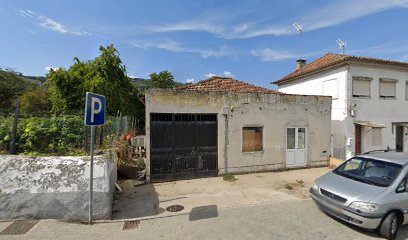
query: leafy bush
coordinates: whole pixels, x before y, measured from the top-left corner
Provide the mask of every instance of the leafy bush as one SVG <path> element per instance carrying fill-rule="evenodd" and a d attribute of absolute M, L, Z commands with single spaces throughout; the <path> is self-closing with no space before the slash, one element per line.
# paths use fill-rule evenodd
<path fill-rule="evenodd" d="M 18 152 L 30 155 L 41 155 L 45 154 L 58 155 L 74 154 L 83 153 L 83 149 L 85 138 L 85 128 L 82 116 L 61 116 L 57 117 L 40 117 L 20 118 L 19 120 L 16 139 Z M 14 117 L 0 117 L 0 151 L 4 152 L 8 149 L 10 138 L 10 134 Z"/>
<path fill-rule="evenodd" d="M 10 141 L 10 132 L 12 124 L 11 118 L 1 117 L 0 118 L 0 151 L 6 151 L 8 147 L 8 145 Z"/>
<path fill-rule="evenodd" d="M 62 115 L 57 117 L 56 116 L 38 117 L 27 117 L 23 115 L 19 119 L 16 136 L 16 146 L 18 153 L 22 153 L 26 155 L 34 156 L 43 155 L 83 155 L 90 144 L 90 127 L 84 127 L 83 116 Z M 118 136 L 117 129 L 118 120 L 113 117 L 108 117 L 102 132 L 99 127 L 95 129 L 95 148 L 104 149 L 112 140 Z M 0 153 L 8 150 L 10 139 L 10 134 L 14 117 L 0 117 Z"/>
<path fill-rule="evenodd" d="M 23 93 L 21 97 L 21 111 L 25 113 L 48 113 L 51 109 L 51 103 L 49 99 L 49 95 L 47 91 L 47 90 L 44 89 L 39 87 L 33 90 Z"/>
<path fill-rule="evenodd" d="M 43 118 L 35 117 L 29 118 L 20 139 L 19 144 L 20 151 L 29 152 L 48 153 L 53 154 L 64 155 L 68 152 L 70 152 L 74 149 L 79 147 L 80 143 L 84 142 L 84 129 L 82 117 L 76 116 L 62 116 L 58 117 Z"/>

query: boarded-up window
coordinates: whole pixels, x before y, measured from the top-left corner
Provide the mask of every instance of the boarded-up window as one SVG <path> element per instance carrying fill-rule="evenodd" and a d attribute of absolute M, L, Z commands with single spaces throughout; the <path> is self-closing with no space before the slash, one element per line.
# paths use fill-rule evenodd
<path fill-rule="evenodd" d="M 322 90 L 322 94 L 325 96 L 331 96 L 333 100 L 338 98 L 338 90 L 337 79 L 333 79 L 331 80 L 323 81 Z"/>
<path fill-rule="evenodd" d="M 372 78 L 364 77 L 353 77 L 352 80 L 352 89 L 353 97 L 370 97 L 370 85 Z"/>
<path fill-rule="evenodd" d="M 372 128 L 372 145 L 375 146 L 382 145 L 382 128 Z"/>
<path fill-rule="evenodd" d="M 392 79 L 380 79 L 380 98 L 387 98 L 394 99 L 396 96 L 396 80 Z"/>
<path fill-rule="evenodd" d="M 249 152 L 262 151 L 262 132 L 263 128 L 261 127 L 245 127 L 244 126 L 243 131 L 242 151 L 243 152 Z"/>

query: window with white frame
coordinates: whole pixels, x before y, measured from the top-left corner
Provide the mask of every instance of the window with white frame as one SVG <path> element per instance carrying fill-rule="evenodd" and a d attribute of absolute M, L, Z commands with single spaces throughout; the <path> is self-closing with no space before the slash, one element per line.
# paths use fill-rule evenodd
<path fill-rule="evenodd" d="M 385 99 L 395 99 L 396 97 L 396 86 L 397 80 L 394 79 L 380 78 L 379 84 L 380 82 L 380 87 L 379 92 L 380 90 L 379 96 L 380 98 Z"/>
<path fill-rule="evenodd" d="M 371 82 L 372 78 L 368 77 L 356 77 L 356 76 L 352 78 L 352 91 L 353 97 L 368 98 L 370 97 L 371 86 Z"/>

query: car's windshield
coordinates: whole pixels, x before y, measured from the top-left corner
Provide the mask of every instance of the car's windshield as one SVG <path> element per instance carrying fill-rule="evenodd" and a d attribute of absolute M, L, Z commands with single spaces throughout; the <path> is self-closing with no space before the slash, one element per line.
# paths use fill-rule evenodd
<path fill-rule="evenodd" d="M 351 179 L 369 184 L 378 186 L 385 187 L 389 186 L 398 175 L 402 167 L 401 165 L 378 160 L 360 157 L 356 157 L 349 160 L 334 171 L 337 174 Z"/>

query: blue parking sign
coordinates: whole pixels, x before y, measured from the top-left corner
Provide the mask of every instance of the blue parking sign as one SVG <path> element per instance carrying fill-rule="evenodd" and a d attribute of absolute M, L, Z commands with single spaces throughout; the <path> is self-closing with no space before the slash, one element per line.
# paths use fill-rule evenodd
<path fill-rule="evenodd" d="M 85 116 L 85 125 L 90 126 L 104 125 L 105 123 L 106 100 L 104 96 L 88 92 L 86 94 Z"/>

